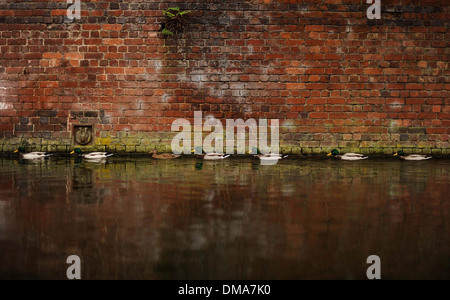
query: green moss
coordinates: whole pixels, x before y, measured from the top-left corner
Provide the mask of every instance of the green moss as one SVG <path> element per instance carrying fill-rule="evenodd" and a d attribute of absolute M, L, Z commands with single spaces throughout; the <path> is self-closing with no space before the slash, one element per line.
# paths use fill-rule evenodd
<path fill-rule="evenodd" d="M 442 154 L 442 149 L 432 149 L 431 154 L 437 156 L 441 156 Z"/>
<path fill-rule="evenodd" d="M 135 152 L 140 153 L 146 153 L 150 152 L 146 146 L 136 146 L 135 148 Z"/>
<path fill-rule="evenodd" d="M 117 132 L 116 136 L 119 138 L 124 138 L 128 136 L 129 134 L 129 132 L 127 131 L 120 131 L 118 132 Z"/>
<path fill-rule="evenodd" d="M 27 151 L 46 151 L 63 153 L 67 153 L 77 147 L 81 148 L 83 152 L 100 151 L 104 151 L 126 153 L 149 153 L 155 148 L 160 152 L 171 152 L 171 141 L 175 134 L 170 132 L 165 133 L 149 132 L 118 132 L 116 137 L 111 133 L 105 131 L 100 133 L 100 137 L 96 138 L 93 145 L 87 146 L 74 146 L 71 138 L 43 139 L 45 138 L 4 138 L 0 139 L 0 151 L 5 152 L 12 152 L 20 146 L 26 147 Z M 438 156 L 446 155 L 450 155 L 450 147 L 446 147 L 448 144 L 431 141 L 406 142 L 384 141 L 341 141 L 337 142 L 297 140 L 281 140 L 280 151 L 287 154 L 323 155 L 335 148 L 343 152 L 357 152 L 370 155 L 389 155 L 401 149 L 408 153 L 431 154 Z M 237 148 L 234 149 L 236 154 Z"/>
<path fill-rule="evenodd" d="M 126 153 L 127 151 L 127 147 L 125 146 L 115 146 L 115 151 L 112 152 L 121 153 Z M 133 148 L 129 147 L 129 151 L 130 150 L 133 150 Z M 134 151 L 130 151 L 132 152 Z M 135 150 L 135 147 L 134 149 Z"/>
<path fill-rule="evenodd" d="M 445 148 L 447 149 L 442 149 L 442 155 L 449 156 L 450 156 L 450 148 Z"/>
<path fill-rule="evenodd" d="M 302 153 L 306 155 L 310 155 L 313 154 L 312 148 L 307 147 L 303 147 L 305 148 L 302 148 Z"/>
<path fill-rule="evenodd" d="M 327 151 L 323 148 L 311 148 L 311 150 L 312 154 L 317 155 L 322 155 Z"/>
<path fill-rule="evenodd" d="M 111 145 L 113 143 L 113 139 L 112 139 L 109 137 L 105 138 L 99 138 L 95 140 L 95 145 L 98 146 L 104 146 Z"/>
<path fill-rule="evenodd" d="M 126 138 L 121 138 L 120 140 L 120 144 L 121 142 L 122 146 L 129 146 L 127 147 L 135 146 L 139 146 L 141 143 L 141 139 L 130 137 Z"/>
<path fill-rule="evenodd" d="M 302 153 L 302 148 L 298 147 L 292 147 L 291 149 L 291 153 L 297 155 L 301 155 Z"/>
<path fill-rule="evenodd" d="M 290 154 L 292 153 L 292 149 L 291 147 L 281 146 L 280 149 L 281 153 L 286 154 Z"/>

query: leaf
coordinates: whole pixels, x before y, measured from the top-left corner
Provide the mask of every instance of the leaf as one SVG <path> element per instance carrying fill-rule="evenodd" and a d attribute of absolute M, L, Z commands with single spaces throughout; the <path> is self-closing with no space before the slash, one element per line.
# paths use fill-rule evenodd
<path fill-rule="evenodd" d="M 191 13 L 191 11 L 183 11 L 179 13 L 180 16 L 184 16 L 183 15 Z"/>
<path fill-rule="evenodd" d="M 170 13 L 172 12 L 166 11 L 162 11 L 164 12 L 162 13 L 170 18 L 173 18 L 177 15 Z"/>
<path fill-rule="evenodd" d="M 173 32 L 165 28 L 162 30 L 162 34 L 165 35 L 169 36 L 173 36 L 174 34 Z"/>

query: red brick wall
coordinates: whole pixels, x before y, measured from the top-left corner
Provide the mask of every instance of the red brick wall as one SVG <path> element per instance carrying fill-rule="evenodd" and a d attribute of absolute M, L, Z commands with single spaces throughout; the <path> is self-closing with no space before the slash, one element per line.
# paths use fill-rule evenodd
<path fill-rule="evenodd" d="M 200 0 L 172 1 L 110 0 L 106 1 L 82 0 L 82 18 L 71 23 L 65 16 L 68 4 L 60 0 L 1 0 L 0 5 L 0 135 L 3 152 L 8 149 L 6 145 L 26 142 L 38 147 L 51 139 L 71 148 L 73 124 L 94 124 L 97 146 L 129 151 L 145 151 L 157 144 L 170 146 L 170 124 L 177 118 L 192 118 L 194 111 L 201 110 L 218 118 L 280 118 L 280 135 L 283 152 L 315 152 L 337 147 L 370 151 L 389 152 L 396 148 L 413 147 L 426 152 L 447 153 L 450 147 L 449 50 L 450 3 L 431 0 L 382 0 L 382 20 L 367 20 L 367 0 L 228 0 L 214 1 Z M 173 6 L 194 11 L 188 18 L 188 31 L 179 39 L 164 39 L 160 31 L 160 24 L 163 20 L 161 10 Z"/>

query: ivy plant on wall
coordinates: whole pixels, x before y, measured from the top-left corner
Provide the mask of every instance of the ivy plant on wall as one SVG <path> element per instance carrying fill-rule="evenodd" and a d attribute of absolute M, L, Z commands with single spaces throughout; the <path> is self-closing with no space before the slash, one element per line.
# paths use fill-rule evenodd
<path fill-rule="evenodd" d="M 179 37 L 183 33 L 187 26 L 185 16 L 192 12 L 188 10 L 183 11 L 178 7 L 172 7 L 162 11 L 165 17 L 165 21 L 162 25 L 162 32 L 165 37 Z"/>

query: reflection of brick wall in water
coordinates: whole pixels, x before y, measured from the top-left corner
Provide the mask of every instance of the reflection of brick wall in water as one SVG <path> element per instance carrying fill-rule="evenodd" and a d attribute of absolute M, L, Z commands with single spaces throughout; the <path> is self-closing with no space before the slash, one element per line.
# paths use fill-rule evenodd
<path fill-rule="evenodd" d="M 70 165 L 56 164 L 27 166 L 28 173 L 9 160 L 3 163 L 0 191 L 0 237 L 6 241 L 2 247 L 0 278 L 7 270 L 16 275 L 41 276 L 45 278 L 61 278 L 61 265 L 69 255 L 76 253 L 82 258 L 84 279 L 131 279 L 181 279 L 214 276 L 222 278 L 307 279 L 365 278 L 367 256 L 376 252 L 383 260 L 383 275 L 389 278 L 440 278 L 446 268 L 437 264 L 448 261 L 448 206 L 444 201 L 450 176 L 448 165 L 438 162 L 431 168 L 422 168 L 416 164 L 390 163 L 338 166 L 316 161 L 305 162 L 301 165 L 281 164 L 269 167 L 246 164 L 205 164 L 201 171 L 195 170 L 195 163 L 160 162 L 150 165 L 131 160 L 103 165 Z M 424 264 L 423 257 L 429 257 Z"/>
<path fill-rule="evenodd" d="M 170 147 L 170 125 L 177 118 L 192 118 L 194 111 L 201 110 L 218 118 L 280 118 L 282 151 L 300 153 L 319 152 L 335 147 L 391 153 L 395 147 L 418 147 L 424 152 L 449 153 L 450 111 L 448 88 L 448 6 L 422 1 L 403 0 L 400 4 L 383 6 L 381 20 L 367 20 L 366 15 L 367 4 L 362 0 L 347 4 L 286 3 L 282 1 L 222 1 L 215 3 L 193 0 L 179 2 L 94 2 L 82 1 L 82 18 L 71 23 L 65 16 L 67 5 L 64 1 L 8 1 L 0 4 L 0 124 L 1 151 L 10 151 L 19 144 L 56 151 L 67 151 L 73 144 L 72 131 L 74 125 L 94 125 L 94 148 L 118 151 L 148 151 L 156 147 Z M 159 25 L 163 20 L 161 10 L 174 5 L 194 11 L 187 17 L 188 29 L 180 39 L 163 39 Z"/>

